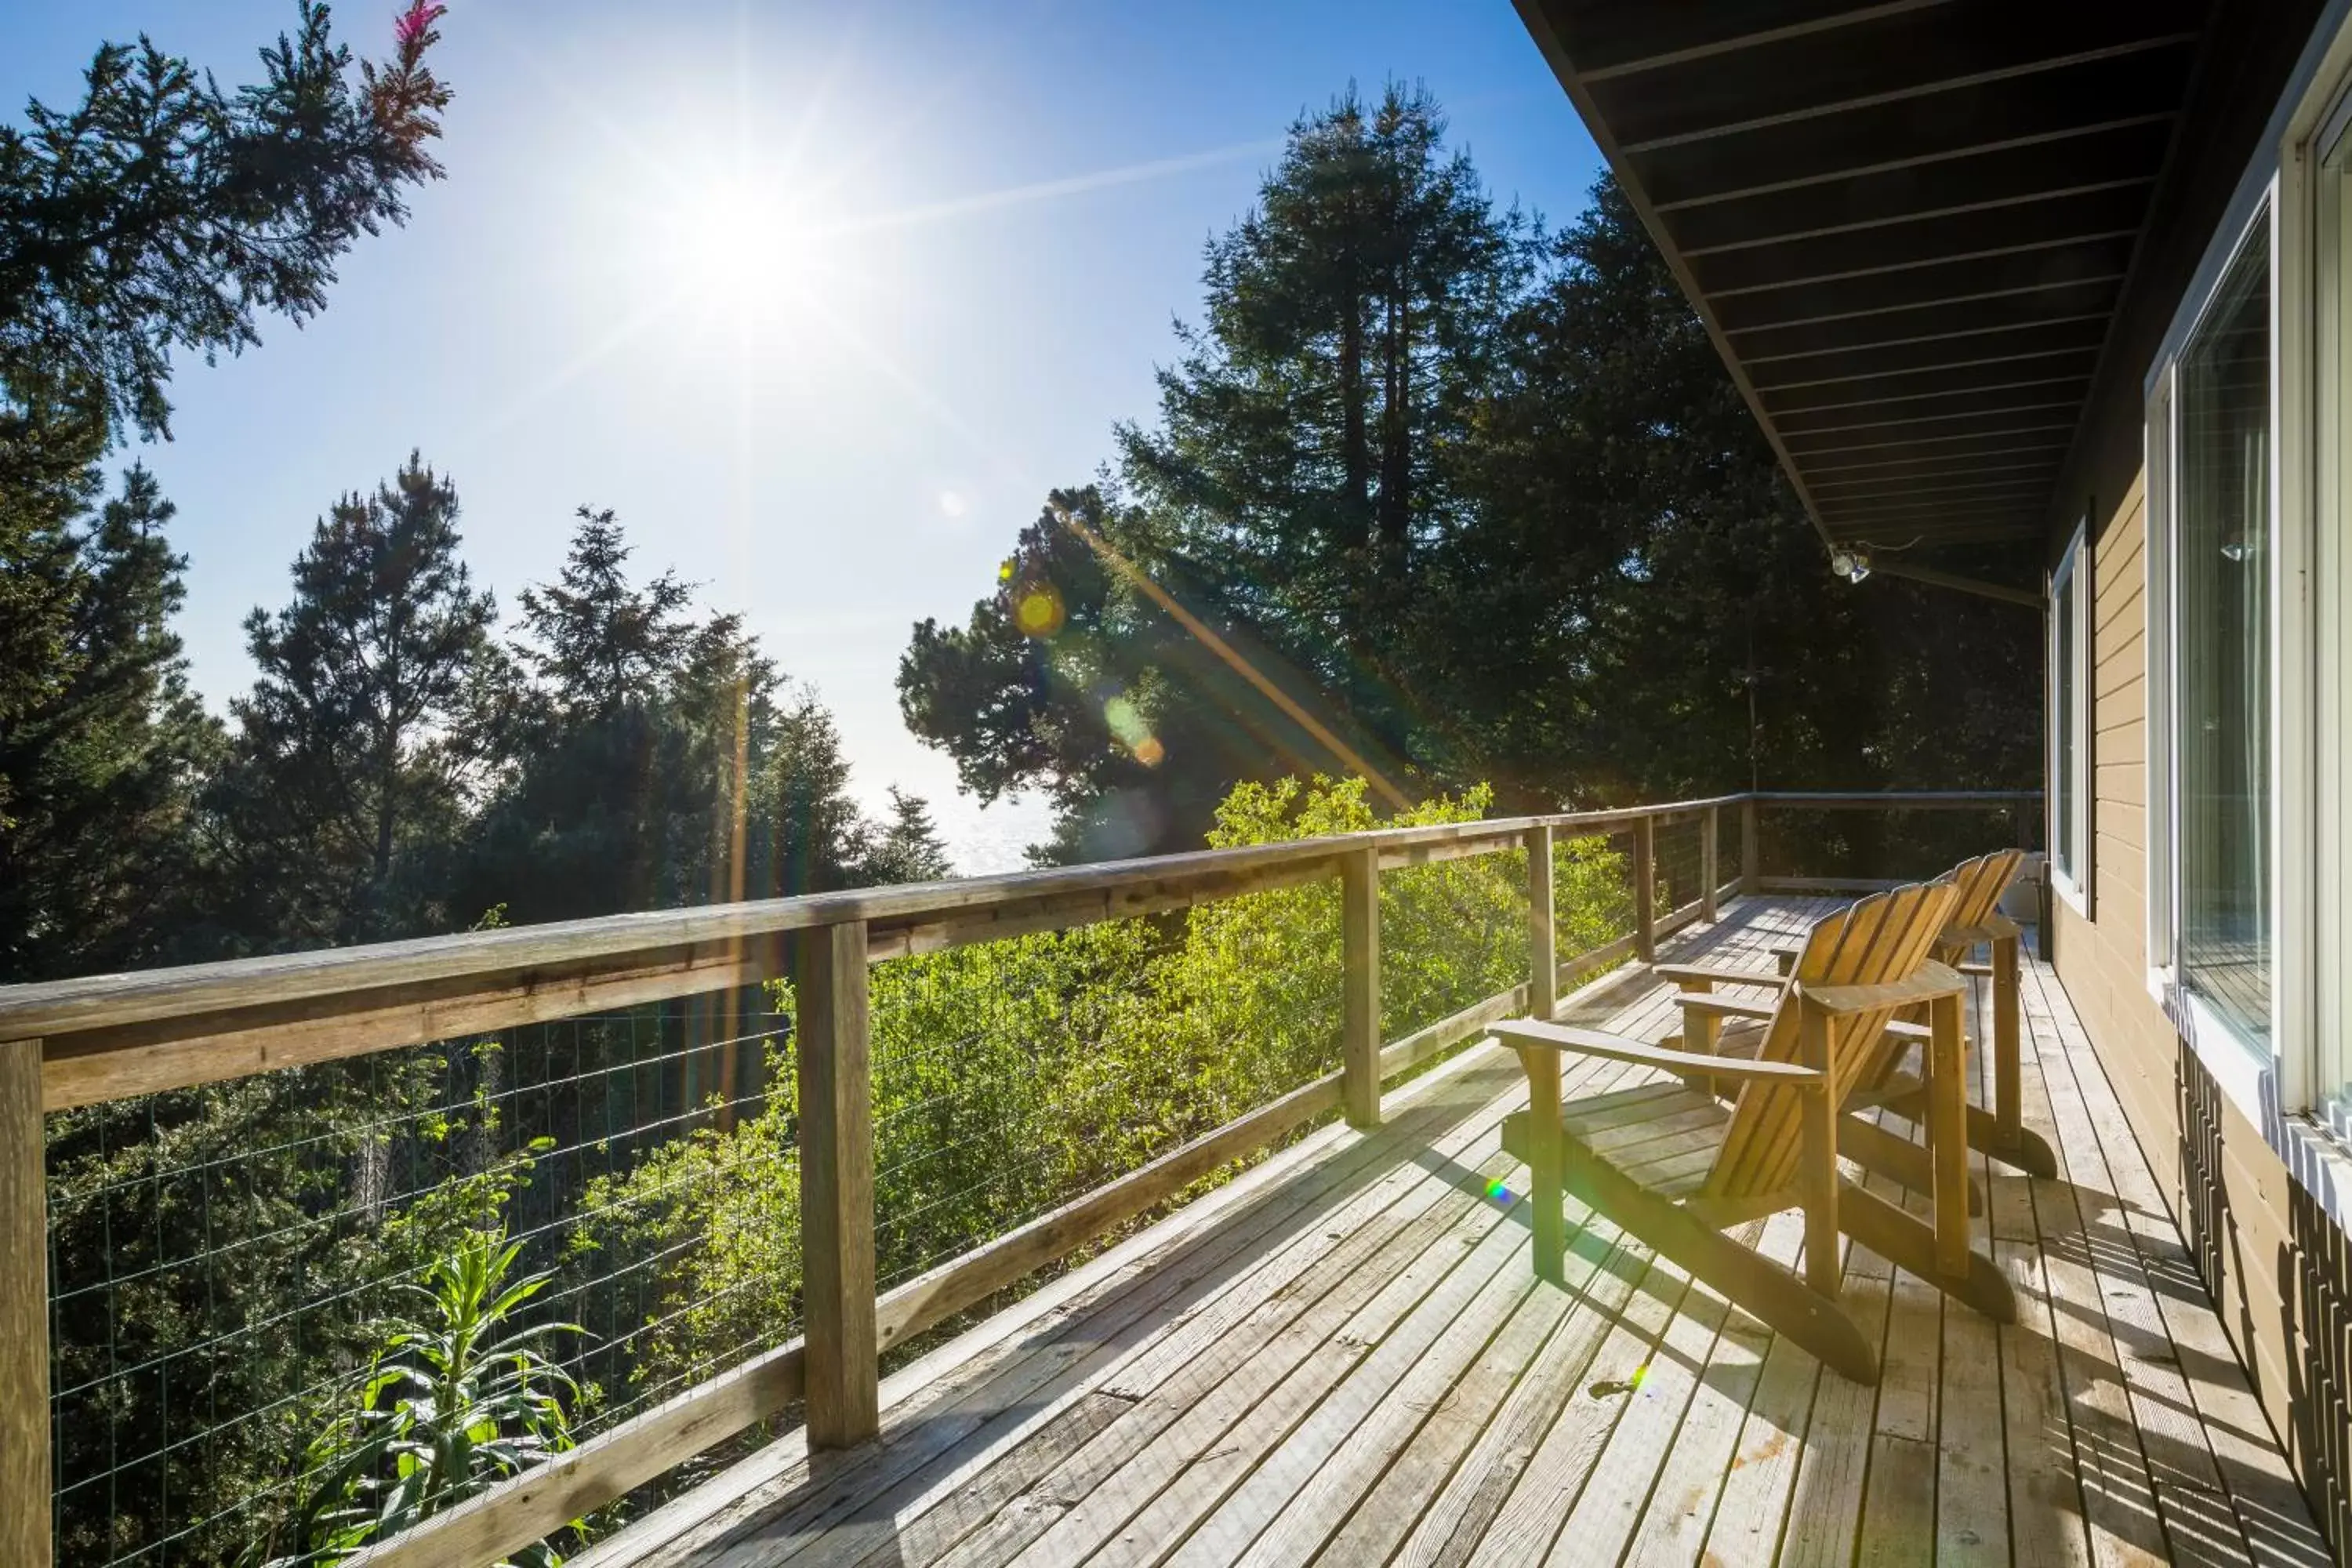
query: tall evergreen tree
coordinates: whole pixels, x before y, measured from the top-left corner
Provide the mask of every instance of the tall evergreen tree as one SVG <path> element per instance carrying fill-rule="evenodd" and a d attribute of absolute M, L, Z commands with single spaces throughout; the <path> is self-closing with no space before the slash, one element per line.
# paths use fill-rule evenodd
<path fill-rule="evenodd" d="M 1822 547 L 1702 326 L 1620 188 L 1604 176 L 1588 209 L 1554 241 L 1546 279 L 1512 316 L 1507 376 L 1476 411 L 1477 439 L 1463 455 L 1467 522 L 1434 550 L 1407 643 L 1426 699 L 1446 715 L 1454 772 L 1494 780 L 1515 804 L 1613 803 L 1735 788 L 2011 784 L 2032 774 L 2037 647 L 2033 618 L 1999 605 L 1892 580 L 1858 591 L 1824 570 Z M 1952 720 L 1974 714 L 1956 746 Z"/>
<path fill-rule="evenodd" d="M 540 678 L 539 692 L 554 711 L 569 718 L 611 718 L 633 701 L 647 701 L 696 639 L 688 614 L 692 590 L 669 572 L 633 587 L 625 570 L 631 552 L 613 510 L 594 510 L 583 505 L 566 560 L 555 583 L 525 589 L 520 596 L 522 625 L 529 639 L 518 651 Z"/>
<path fill-rule="evenodd" d="M 1373 765 L 1402 788 L 1449 743 L 1450 728 L 1412 693 L 1425 673 L 1408 660 L 1407 631 L 1432 552 L 1466 523 L 1462 459 L 1475 435 L 1471 418 L 1503 369 L 1504 331 L 1532 260 L 1528 226 L 1493 206 L 1466 158 L 1444 147 L 1444 117 L 1425 93 L 1391 86 L 1370 105 L 1352 91 L 1297 123 L 1252 212 L 1206 247 L 1204 322 L 1181 330 L 1185 353 L 1160 375 L 1160 421 L 1119 428 L 1120 485 L 1057 492 L 963 628 L 921 624 L 899 671 L 900 705 L 912 730 L 955 757 L 965 784 L 987 798 L 1006 788 L 1042 786 L 1060 809 L 1052 858 L 1089 858 L 1195 846 L 1234 782 Z M 1141 576 L 1175 600 L 1235 657 L 1218 652 L 1136 584 Z M 1021 607 L 1041 585 L 1060 605 L 1051 629 L 1023 625 Z M 1132 571 L 1107 569 L 1080 531 L 1106 541 Z"/>
<path fill-rule="evenodd" d="M 454 920 L 436 901 L 440 851 L 453 841 L 480 759 L 467 744 L 467 701 L 478 665 L 497 656 L 489 637 L 497 609 L 458 557 L 457 493 L 415 455 L 373 495 L 348 494 L 315 527 L 311 542 L 293 564 L 295 598 L 274 615 L 257 608 L 245 623 L 248 651 L 261 673 L 249 694 L 231 704 L 236 725 L 230 761 L 210 793 L 227 884 L 245 905 L 232 922 L 251 940 L 303 945 L 416 932 Z"/>
<path fill-rule="evenodd" d="M 134 929 L 176 864 L 148 835 L 177 811 L 156 805 L 152 782 L 177 768 L 127 760 L 183 755 L 194 742 L 152 608 L 158 593 L 175 603 L 176 572 L 160 541 L 113 562 L 89 558 L 113 525 L 83 521 L 102 486 L 100 461 L 128 433 L 164 434 L 173 353 L 235 352 L 257 341 L 264 315 L 303 319 L 321 310 L 335 260 L 362 235 L 404 219 L 407 189 L 441 173 L 428 152 L 449 94 L 426 64 L 441 7 L 418 0 L 397 18 L 390 59 L 358 66 L 332 36 L 325 5 L 299 0 L 294 33 L 262 53 L 262 80 L 233 92 L 149 42 L 102 45 L 87 70 L 80 101 L 64 108 L 30 103 L 24 126 L 0 126 L 0 840 L 9 882 L 0 946 L 11 979 L 65 964 L 140 963 L 159 951 L 163 933 Z M 79 840 L 85 816 L 59 790 L 90 802 L 126 789 L 120 842 L 145 858 L 127 862 Z M 116 662 L 89 663 L 89 628 L 112 621 L 143 626 Z M 103 868 L 136 865 L 135 886 L 100 887 Z M 142 694 L 154 707 L 143 738 L 125 716 Z M 77 862 L 89 868 L 70 891 L 50 869 Z"/>
<path fill-rule="evenodd" d="M 890 805 L 889 817 L 877 827 L 864 862 L 862 880 L 876 885 L 936 880 L 953 876 L 953 867 L 925 799 L 892 786 L 887 791 Z"/>
<path fill-rule="evenodd" d="M 218 729 L 187 687 L 181 641 L 168 625 L 183 598 L 184 559 L 173 554 L 163 531 L 174 512 L 144 467 L 134 467 L 90 528 L 78 535 L 58 577 L 67 608 L 65 635 L 47 667 L 54 681 L 46 696 L 0 722 L 0 773 L 15 784 L 0 829 L 0 980 L 18 981 L 134 966 L 169 952 L 170 905 L 187 881 L 188 812 L 198 776 L 218 751 Z"/>
<path fill-rule="evenodd" d="M 1215 575 L 1199 583 L 1316 676 L 1332 700 L 1402 751 L 1421 724 L 1402 698 L 1396 624 L 1412 599 L 1423 552 L 1462 515 L 1454 456 L 1469 438 L 1469 416 L 1497 367 L 1502 327 L 1531 259 L 1519 215 L 1496 211 L 1465 153 L 1445 150 L 1444 116 L 1425 91 L 1390 85 L 1373 104 L 1350 92 L 1293 126 L 1282 161 L 1262 184 L 1257 207 L 1207 247 L 1205 324 L 1183 331 L 1184 356 L 1160 376 L 1160 427 L 1118 432 L 1129 489 L 1152 522 L 1150 537 L 1197 572 L 1214 563 Z"/>
<path fill-rule="evenodd" d="M 839 888 L 854 879 L 864 825 L 847 792 L 848 771 L 830 714 L 809 693 L 791 691 L 734 615 L 693 618 L 691 588 L 667 572 L 636 583 L 626 573 L 631 548 L 614 513 L 583 507 L 567 559 L 555 582 L 524 590 L 517 663 L 530 679 L 514 696 L 505 778 L 476 826 L 457 901 L 473 908 L 506 904 L 510 918 L 522 922 Z"/>
<path fill-rule="evenodd" d="M 1895 582 L 1857 593 L 1824 571 L 1821 547 L 1700 324 L 1622 194 L 1604 177 L 1587 213 L 1533 254 L 1516 218 L 1490 212 L 1465 162 L 1441 150 L 1433 107 L 1392 92 L 1375 113 L 1347 101 L 1299 125 L 1255 212 L 1210 247 L 1208 320 L 1180 365 L 1163 374 L 1161 426 L 1121 431 L 1123 494 L 1058 492 L 962 627 L 921 623 L 900 666 L 901 709 L 914 731 L 953 755 L 968 789 L 1042 788 L 1060 810 L 1051 858 L 1085 858 L 1196 843 L 1214 802 L 1232 783 L 1290 773 L 1357 771 L 1164 610 L 1171 597 L 1352 751 L 1406 785 L 1496 784 L 1506 806 L 1612 802 L 1737 787 L 2012 783 L 2033 771 L 2035 626 L 2005 606 Z M 1133 572 L 1108 570 L 1082 536 L 1104 538 Z"/>

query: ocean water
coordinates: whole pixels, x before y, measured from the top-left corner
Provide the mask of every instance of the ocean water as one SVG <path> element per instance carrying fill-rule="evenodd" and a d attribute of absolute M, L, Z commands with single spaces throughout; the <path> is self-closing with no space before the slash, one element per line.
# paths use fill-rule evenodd
<path fill-rule="evenodd" d="M 958 872 L 968 877 L 1029 869 L 1024 852 L 1029 845 L 1042 841 L 1050 836 L 1052 816 L 1051 805 L 1041 796 L 1003 797 L 984 807 L 972 796 L 960 793 L 940 797 L 932 803 L 933 817 Z"/>

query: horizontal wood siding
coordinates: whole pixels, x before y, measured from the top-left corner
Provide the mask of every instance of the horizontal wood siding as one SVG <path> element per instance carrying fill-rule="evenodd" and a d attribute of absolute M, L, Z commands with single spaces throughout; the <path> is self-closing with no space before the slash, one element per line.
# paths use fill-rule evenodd
<path fill-rule="evenodd" d="M 2096 536 L 2093 558 L 2093 918 L 2054 900 L 2055 965 L 2110 1080 L 2236 1349 L 2248 1366 L 2263 1410 L 2340 1555 L 2352 1542 L 2352 1518 L 2340 1479 L 2352 1438 L 2343 1403 L 2343 1336 L 2305 1327 L 2343 1320 L 2342 1247 L 2325 1244 L 2275 1152 L 2204 1071 L 2147 988 L 2148 766 L 2146 510 L 2137 479 Z"/>

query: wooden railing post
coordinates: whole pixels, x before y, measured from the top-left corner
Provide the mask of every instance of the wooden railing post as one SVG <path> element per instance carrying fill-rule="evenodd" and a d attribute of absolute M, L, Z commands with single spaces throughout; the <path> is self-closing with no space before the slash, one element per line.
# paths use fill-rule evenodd
<path fill-rule="evenodd" d="M 1644 815 L 1635 824 L 1635 869 L 1636 953 L 1641 962 L 1648 963 L 1655 961 L 1655 883 L 1654 818 Z"/>
<path fill-rule="evenodd" d="M 875 1289 L 873 1139 L 869 1064 L 867 929 L 861 921 L 803 931 L 795 942 L 796 1039 L 804 1310 L 806 1428 L 812 1448 L 841 1448 L 867 1440 L 878 1432 L 878 1339 Z"/>
<path fill-rule="evenodd" d="M 1700 837 L 1701 916 L 1706 922 L 1712 923 L 1718 919 L 1717 890 L 1719 879 L 1718 861 L 1719 813 L 1717 807 L 1709 805 L 1704 813 Z"/>
<path fill-rule="evenodd" d="M 46 1568 L 52 1563 L 49 1356 L 46 1268 L 47 1231 L 41 1047 L 38 1039 L 0 1043 L 0 1563 Z"/>
<path fill-rule="evenodd" d="M 1742 801 L 1740 810 L 1741 830 L 1741 864 L 1740 891 L 1743 897 L 1753 897 L 1760 892 L 1760 841 L 1759 834 L 1759 806 L 1753 797 Z"/>
<path fill-rule="evenodd" d="M 1345 854 L 1340 859 L 1343 954 L 1342 1063 L 1344 1115 L 1350 1125 L 1360 1128 L 1376 1127 L 1381 1121 L 1381 1027 L 1378 847 L 1369 847 Z"/>
<path fill-rule="evenodd" d="M 1529 829 L 1525 838 L 1528 865 L 1529 972 L 1528 1014 L 1540 1020 L 1551 1020 L 1557 1010 L 1557 963 L 1553 873 L 1553 834 L 1549 825 Z"/>

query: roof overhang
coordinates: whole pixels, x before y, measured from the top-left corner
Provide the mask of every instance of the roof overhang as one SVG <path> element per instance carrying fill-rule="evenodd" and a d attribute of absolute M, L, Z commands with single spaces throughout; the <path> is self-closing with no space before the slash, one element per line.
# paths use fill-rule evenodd
<path fill-rule="evenodd" d="M 1520 13 L 1699 314 L 1827 544 L 1887 550 L 2041 538 L 2188 98 L 2210 0 L 2136 0 L 2132 5 L 2016 4 L 2002 0 L 1516 0 Z"/>

